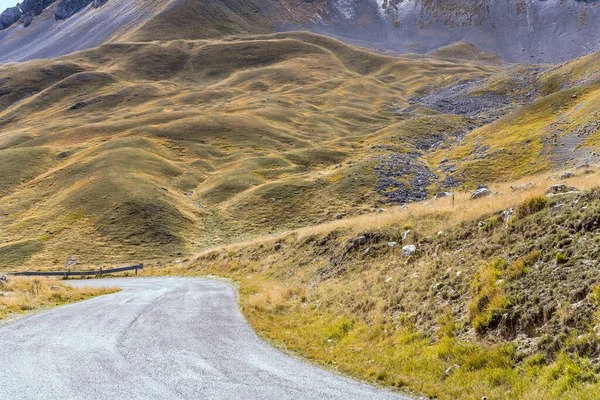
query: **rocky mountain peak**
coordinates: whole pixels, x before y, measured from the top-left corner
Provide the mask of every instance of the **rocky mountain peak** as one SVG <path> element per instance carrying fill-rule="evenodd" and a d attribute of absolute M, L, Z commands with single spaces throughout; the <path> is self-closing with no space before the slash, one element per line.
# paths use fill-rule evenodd
<path fill-rule="evenodd" d="M 425 54 L 453 43 L 464 41 L 500 56 L 504 61 L 524 63 L 549 63 L 564 62 L 600 50 L 600 8 L 597 0 L 210 0 L 110 0 L 34 0 L 26 0 L 0 14 L 0 61 L 20 61 L 36 58 L 48 58 L 91 47 L 113 40 L 116 32 L 121 32 L 120 39 L 137 30 L 129 39 L 136 41 L 187 39 L 204 39 L 251 33 L 272 33 L 276 31 L 304 30 L 333 37 L 349 43 L 384 51 Z M 102 7 L 103 11 L 84 17 L 80 11 Z M 35 25 L 27 30 L 11 29 L 19 20 L 24 26 Z M 54 28 L 66 21 L 86 21 L 82 24 L 70 23 L 59 30 Z M 82 35 L 90 34 L 90 30 L 98 30 L 97 34 L 84 41 Z"/>

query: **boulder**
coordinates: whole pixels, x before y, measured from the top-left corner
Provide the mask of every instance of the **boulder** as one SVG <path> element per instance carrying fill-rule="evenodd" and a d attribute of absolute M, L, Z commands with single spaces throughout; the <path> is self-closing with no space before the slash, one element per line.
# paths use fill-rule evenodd
<path fill-rule="evenodd" d="M 450 192 L 440 192 L 435 195 L 436 200 L 438 198 L 443 198 L 452 196 L 452 193 Z"/>
<path fill-rule="evenodd" d="M 22 23 L 24 27 L 29 27 L 32 22 L 35 16 L 30 13 L 26 13 L 28 14 L 24 14 L 21 19 L 21 23 Z"/>
<path fill-rule="evenodd" d="M 6 29 L 11 26 L 15 23 L 20 19 L 22 15 L 22 10 L 18 7 L 10 7 L 0 14 L 0 30 Z"/>
<path fill-rule="evenodd" d="M 63 20 L 68 18 L 75 14 L 90 4 L 94 0 L 61 0 L 55 12 L 55 20 Z"/>
<path fill-rule="evenodd" d="M 560 179 L 566 179 L 574 177 L 576 175 L 573 172 L 567 171 L 562 174 L 561 173 Z"/>
<path fill-rule="evenodd" d="M 556 195 L 571 193 L 578 193 L 579 191 L 576 187 L 570 186 L 568 186 L 564 184 L 556 184 L 551 186 L 547 189 L 545 193 L 549 197 Z"/>
<path fill-rule="evenodd" d="M 405 257 L 410 257 L 415 255 L 417 249 L 415 245 L 407 245 L 402 247 L 402 256 Z"/>
<path fill-rule="evenodd" d="M 502 220 L 507 224 L 515 213 L 515 209 L 511 208 L 510 209 L 503 211 L 501 215 Z"/>
<path fill-rule="evenodd" d="M 351 238 L 347 240 L 346 245 L 344 248 L 343 252 L 346 253 L 350 251 L 351 250 L 356 249 L 363 245 L 367 244 L 367 240 L 366 236 L 362 235 L 355 238 Z"/>
<path fill-rule="evenodd" d="M 492 195 L 492 191 L 487 187 L 483 186 L 481 187 L 480 187 L 471 195 L 471 199 L 478 199 L 483 197 L 487 197 L 491 195 Z"/>
<path fill-rule="evenodd" d="M 359 246 L 363 245 L 367 243 L 367 239 L 366 236 L 362 235 L 354 239 L 353 242 L 355 245 Z"/>
<path fill-rule="evenodd" d="M 564 204 L 560 203 L 562 204 L 555 204 L 555 205 L 551 207 L 551 213 L 554 214 L 555 214 L 564 208 Z"/>
<path fill-rule="evenodd" d="M 4 285 L 4 284 L 8 283 L 8 279 L 6 275 L 2 274 L 0 274 L 0 286 Z"/>

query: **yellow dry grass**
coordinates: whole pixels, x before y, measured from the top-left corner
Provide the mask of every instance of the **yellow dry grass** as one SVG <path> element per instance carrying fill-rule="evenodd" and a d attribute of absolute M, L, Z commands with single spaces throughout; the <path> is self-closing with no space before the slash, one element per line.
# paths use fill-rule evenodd
<path fill-rule="evenodd" d="M 113 293 L 119 290 L 118 288 L 107 288 L 73 287 L 65 284 L 56 279 L 36 277 L 32 278 L 24 277 L 9 277 L 9 283 L 0 283 L 0 321 L 16 315 L 83 300 L 96 296 L 106 294 Z"/>

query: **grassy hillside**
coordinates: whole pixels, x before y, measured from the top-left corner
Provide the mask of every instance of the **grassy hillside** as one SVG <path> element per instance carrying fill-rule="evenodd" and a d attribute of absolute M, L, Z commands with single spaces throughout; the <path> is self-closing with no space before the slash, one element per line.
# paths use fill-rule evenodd
<path fill-rule="evenodd" d="M 555 175 L 536 176 L 527 189 L 513 191 L 509 188 L 529 181 L 493 186 L 501 195 L 475 200 L 458 195 L 453 206 L 447 197 L 381 215 L 366 215 L 206 252 L 185 264 L 175 264 L 167 269 L 156 269 L 152 273 L 211 274 L 230 277 L 239 282 L 243 311 L 255 329 L 280 347 L 356 377 L 442 399 L 584 399 L 593 398 L 599 389 L 600 341 L 598 336 L 600 280 L 596 253 L 600 174 L 582 172 L 565 182 L 587 192 L 546 198 L 545 188 L 561 180 Z M 414 243 L 418 251 L 411 257 L 401 256 L 401 246 Z"/>
<path fill-rule="evenodd" d="M 0 246 L 0 264 L 5 268 L 57 268 L 72 254 L 84 264 L 108 264 L 181 258 L 210 247 L 385 209 L 394 204 L 423 200 L 440 191 L 460 190 L 497 181 L 508 181 L 556 168 L 596 162 L 597 54 L 560 66 L 503 66 L 471 45 L 461 43 L 441 49 L 430 57 L 392 57 L 357 48 L 323 36 L 306 33 L 281 33 L 255 36 L 231 36 L 221 39 L 113 43 L 58 59 L 0 66 L 0 166 L 7 172 L 0 180 L 0 224 L 3 234 Z"/>
<path fill-rule="evenodd" d="M 425 132 L 397 112 L 413 94 L 442 84 L 458 74 L 482 79 L 498 72 L 498 67 L 474 63 L 388 57 L 304 32 L 209 41 L 199 40 L 109 44 L 54 60 L 0 65 L 0 164 L 7 173 L 0 181 L 0 227 L 2 234 L 0 264 L 5 268 L 58 268 L 70 254 L 78 257 L 82 264 L 118 263 L 178 258 L 217 245 L 369 211 L 375 203 L 386 199 L 373 191 L 380 179 L 373 168 L 382 162 L 377 157 L 398 151 L 409 152 L 410 161 L 422 157 L 412 149 L 431 135 L 446 137 L 463 120 L 436 116 L 424 123 L 441 126 Z M 378 142 L 394 132 L 402 132 L 403 142 L 381 147 Z"/>
<path fill-rule="evenodd" d="M 219 2 L 218 18 L 208 18 L 204 2 L 177 1 L 136 31 L 102 46 L 55 59 L 0 66 L 0 270 L 62 268 L 67 257 L 75 257 L 81 267 L 143 262 L 152 266 L 150 274 L 216 274 L 240 281 L 243 312 L 258 332 L 278 345 L 353 376 L 439 398 L 537 399 L 556 398 L 592 398 L 599 388 L 598 285 L 597 223 L 600 204 L 598 164 L 600 139 L 597 106 L 600 94 L 599 53 L 561 65 L 504 65 L 498 57 L 466 43 L 456 43 L 425 56 L 389 56 L 309 33 L 272 33 L 272 25 L 252 9 L 236 1 Z M 586 192 L 546 198 L 543 191 L 552 183 L 570 184 Z M 494 196 L 470 200 L 472 189 L 488 184 Z M 403 257 L 402 245 L 415 244 L 415 255 Z M 318 8 L 322 2 L 303 2 L 302 8 Z M 179 6 L 192 7 L 194 14 L 181 13 Z M 274 4 L 270 15 L 275 19 L 281 10 Z M 568 168 L 576 175 L 558 176 Z"/>

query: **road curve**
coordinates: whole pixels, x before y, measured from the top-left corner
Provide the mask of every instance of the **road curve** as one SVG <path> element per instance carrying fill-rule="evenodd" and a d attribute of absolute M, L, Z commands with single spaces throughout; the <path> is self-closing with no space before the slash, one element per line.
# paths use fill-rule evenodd
<path fill-rule="evenodd" d="M 257 337 L 239 311 L 235 292 L 230 286 L 220 281 L 197 278 L 135 278 L 74 281 L 74 285 L 119 286 L 122 292 L 99 297 L 22 318 L 0 327 L 0 397 L 8 399 L 170 399 L 274 399 L 278 400 L 319 399 L 407 399 L 314 367 L 280 352 Z"/>

